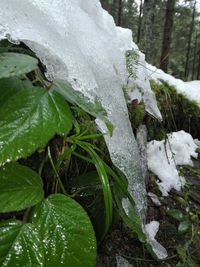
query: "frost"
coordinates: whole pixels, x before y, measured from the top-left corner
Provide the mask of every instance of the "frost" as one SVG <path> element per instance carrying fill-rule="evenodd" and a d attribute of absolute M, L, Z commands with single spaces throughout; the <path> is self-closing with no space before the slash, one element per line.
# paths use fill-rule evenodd
<path fill-rule="evenodd" d="M 168 135 L 167 140 L 157 141 L 156 140 L 149 142 L 147 147 L 148 163 L 149 170 L 156 174 L 160 180 L 157 182 L 160 189 L 163 195 L 167 196 L 169 192 L 172 188 L 177 189 L 175 190 L 180 191 L 182 186 L 184 185 L 185 181 L 184 177 L 179 175 L 177 168 L 177 165 L 193 165 L 191 157 L 197 158 L 197 154 L 196 152 L 197 146 L 194 141 L 191 135 L 183 131 L 179 131 Z"/>

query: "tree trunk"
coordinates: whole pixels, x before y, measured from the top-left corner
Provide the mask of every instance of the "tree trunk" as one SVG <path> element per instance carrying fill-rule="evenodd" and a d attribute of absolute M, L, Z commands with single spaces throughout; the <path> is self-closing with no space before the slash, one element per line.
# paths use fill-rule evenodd
<path fill-rule="evenodd" d="M 198 35 L 196 30 L 195 44 L 194 47 L 193 61 L 192 72 L 192 80 L 194 80 L 195 75 L 195 71 L 196 59 L 197 47 Z"/>
<path fill-rule="evenodd" d="M 153 37 L 153 32 L 154 18 L 154 14 L 155 10 L 156 0 L 144 0 L 143 9 L 143 15 L 141 28 L 140 49 L 144 52 L 146 56 L 146 60 L 150 62 L 151 56 L 152 46 L 154 38 Z"/>
<path fill-rule="evenodd" d="M 197 80 L 200 80 L 200 50 L 199 48 L 198 55 L 199 55 L 198 58 L 198 62 L 197 75 Z"/>
<path fill-rule="evenodd" d="M 139 14 L 138 25 L 137 40 L 138 45 L 140 42 L 141 30 L 142 20 L 143 6 L 143 0 L 140 0 L 140 7 Z"/>
<path fill-rule="evenodd" d="M 174 19 L 175 7 L 175 0 L 168 0 L 167 2 L 165 19 L 164 34 L 163 36 L 162 49 L 160 63 L 160 67 L 163 71 L 167 72 L 168 65 L 169 61 L 169 56 L 171 43 L 172 35 L 173 23 Z"/>
<path fill-rule="evenodd" d="M 191 49 L 192 36 L 193 32 L 195 19 L 196 7 L 196 0 L 195 0 L 193 8 L 193 12 L 192 19 L 191 23 L 190 28 L 188 39 L 187 51 L 186 56 L 185 71 L 184 76 L 186 81 L 188 79 L 189 71 L 189 61 Z"/>
<path fill-rule="evenodd" d="M 118 9 L 118 18 L 117 25 L 120 26 L 121 26 L 122 18 L 122 7 L 123 9 L 122 4 L 122 0 L 119 0 Z"/>

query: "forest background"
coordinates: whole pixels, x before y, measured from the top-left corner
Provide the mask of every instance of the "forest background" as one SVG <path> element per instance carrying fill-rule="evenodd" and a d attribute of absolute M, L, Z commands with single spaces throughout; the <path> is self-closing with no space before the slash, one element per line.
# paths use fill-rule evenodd
<path fill-rule="evenodd" d="M 191 80 L 200 80 L 200 0 L 101 0 L 102 5 L 114 18 L 117 25 L 131 29 L 133 33 L 133 39 L 141 51 L 145 53 L 147 62 L 173 75 L 174 77 L 182 79 L 186 81 Z"/>

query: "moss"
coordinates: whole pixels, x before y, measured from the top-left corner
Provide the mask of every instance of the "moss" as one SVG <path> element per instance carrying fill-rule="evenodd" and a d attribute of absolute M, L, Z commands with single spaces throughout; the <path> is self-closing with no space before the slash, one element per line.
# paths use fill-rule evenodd
<path fill-rule="evenodd" d="M 146 121 L 149 132 L 149 139 L 162 139 L 166 132 L 171 132 L 175 131 L 184 130 L 189 133 L 195 138 L 200 138 L 200 109 L 196 101 L 189 100 L 187 97 L 182 94 L 178 93 L 175 87 L 171 86 L 165 82 L 159 83 L 151 80 L 151 86 L 153 91 L 155 92 L 159 108 L 163 117 L 163 121 L 162 124 L 153 119 L 149 117 L 146 117 Z"/>
<path fill-rule="evenodd" d="M 129 104 L 128 107 L 129 111 L 129 115 L 131 123 L 133 130 L 136 130 L 143 121 L 144 118 L 146 114 L 145 109 L 145 107 L 143 103 L 138 103 L 140 104 Z"/>

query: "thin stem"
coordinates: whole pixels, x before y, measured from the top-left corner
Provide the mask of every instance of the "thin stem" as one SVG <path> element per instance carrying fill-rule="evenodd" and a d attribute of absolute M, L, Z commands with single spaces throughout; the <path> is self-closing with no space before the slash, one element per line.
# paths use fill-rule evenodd
<path fill-rule="evenodd" d="M 57 171 L 51 155 L 50 147 L 48 146 L 47 150 L 48 152 L 48 156 L 53 169 L 59 184 L 62 191 L 65 195 L 68 195 L 66 191 L 59 175 Z"/>

